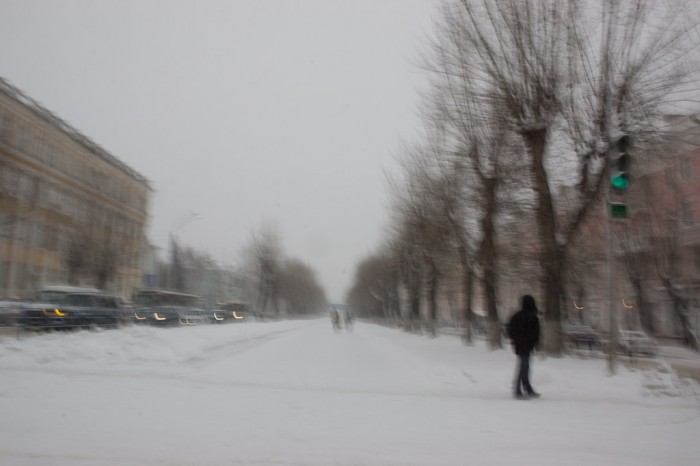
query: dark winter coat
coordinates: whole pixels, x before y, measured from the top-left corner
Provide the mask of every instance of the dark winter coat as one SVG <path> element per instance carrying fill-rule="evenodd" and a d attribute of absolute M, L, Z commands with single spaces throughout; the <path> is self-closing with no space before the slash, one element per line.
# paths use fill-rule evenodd
<path fill-rule="evenodd" d="M 514 314 L 509 322 L 508 331 L 514 350 L 517 355 L 528 355 L 538 345 L 540 336 L 540 328 L 537 309 L 534 301 L 531 297 L 527 296 L 523 300 L 523 305 L 522 309 Z"/>

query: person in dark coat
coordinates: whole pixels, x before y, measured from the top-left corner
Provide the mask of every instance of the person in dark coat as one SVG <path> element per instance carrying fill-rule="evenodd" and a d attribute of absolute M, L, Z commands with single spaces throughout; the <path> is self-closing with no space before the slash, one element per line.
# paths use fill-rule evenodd
<path fill-rule="evenodd" d="M 333 328 L 336 333 L 340 332 L 341 328 L 340 319 L 340 314 L 339 312 L 336 308 L 332 308 L 330 312 L 330 316 Z"/>
<path fill-rule="evenodd" d="M 516 355 L 518 356 L 519 362 L 518 370 L 514 390 L 514 396 L 518 399 L 524 399 L 530 397 L 539 397 L 540 395 L 533 390 L 529 379 L 530 355 L 539 343 L 540 332 L 540 328 L 538 316 L 538 310 L 533 297 L 529 295 L 524 295 L 522 301 L 522 308 L 511 317 L 508 328 L 508 332 Z"/>

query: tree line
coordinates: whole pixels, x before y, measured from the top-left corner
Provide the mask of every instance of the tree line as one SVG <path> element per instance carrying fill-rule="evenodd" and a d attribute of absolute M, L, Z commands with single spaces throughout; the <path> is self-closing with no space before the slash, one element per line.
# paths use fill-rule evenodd
<path fill-rule="evenodd" d="M 198 294 L 214 302 L 235 301 L 246 302 L 254 313 L 261 318 L 274 318 L 296 316 L 315 315 L 323 311 L 326 305 L 326 296 L 313 268 L 300 259 L 288 256 L 285 252 L 279 235 L 273 226 L 266 225 L 251 233 L 250 241 L 242 249 L 237 265 L 221 265 L 207 253 L 180 245 L 175 239 L 171 238 L 169 259 L 160 263 L 158 275 L 163 287 L 176 291 Z"/>
<path fill-rule="evenodd" d="M 400 145 L 401 172 L 388 181 L 392 200 L 385 244 L 358 265 L 347 302 L 356 314 L 400 320 L 411 330 L 427 323 L 434 333 L 441 290 L 454 290 L 461 298 L 466 343 L 472 343 L 476 302 L 483 302 L 489 345 L 500 348 L 504 308 L 518 304 L 503 301 L 517 292 L 535 293 L 543 313 L 545 351 L 556 355 L 562 351 L 561 327 L 567 296 L 575 295 L 583 273 L 579 264 L 595 259 L 606 261 L 599 242 L 587 247 L 595 217 L 605 216 L 600 201 L 610 195 L 609 172 L 623 138 L 635 168 L 665 156 L 676 135 L 669 129 L 667 115 L 677 109 L 676 104 L 697 89 L 697 64 L 692 45 L 697 42 L 697 8 L 690 2 L 542 0 L 464 0 L 444 2 L 418 63 L 430 78 L 419 107 L 424 129 L 417 141 Z M 666 273 L 669 288 L 678 277 Z"/>

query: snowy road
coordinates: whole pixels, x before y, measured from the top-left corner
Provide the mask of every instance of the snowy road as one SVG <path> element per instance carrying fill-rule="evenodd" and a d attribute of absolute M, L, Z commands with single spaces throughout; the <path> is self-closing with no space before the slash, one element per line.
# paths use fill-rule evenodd
<path fill-rule="evenodd" d="M 699 457 L 700 410 L 698 386 L 668 373 L 622 371 L 615 377 L 605 375 L 605 361 L 580 359 L 534 359 L 534 384 L 544 395 L 540 400 L 516 401 L 509 396 L 514 359 L 508 350 L 488 351 L 480 346 L 464 347 L 455 336 L 432 339 L 359 322 L 352 333 L 334 334 L 327 319 L 172 329 L 130 328 L 98 333 L 86 332 L 0 340 L 0 464 L 27 465 L 460 465 L 539 464 L 694 465 Z"/>

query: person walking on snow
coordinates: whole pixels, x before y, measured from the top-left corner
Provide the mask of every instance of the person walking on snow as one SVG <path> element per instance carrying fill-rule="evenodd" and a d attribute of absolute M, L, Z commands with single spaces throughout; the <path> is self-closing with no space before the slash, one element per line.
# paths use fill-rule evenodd
<path fill-rule="evenodd" d="M 340 319 L 340 314 L 339 312 L 336 308 L 332 308 L 330 312 L 330 316 L 333 328 L 336 333 L 340 332 L 341 328 Z"/>
<path fill-rule="evenodd" d="M 517 375 L 514 390 L 514 397 L 517 399 L 535 398 L 540 396 L 532 387 L 529 380 L 530 358 L 531 353 L 537 346 L 539 342 L 540 332 L 540 328 L 538 316 L 538 310 L 533 297 L 529 295 L 525 295 L 522 299 L 522 308 L 511 317 L 508 328 L 508 331 L 514 351 L 517 356 L 519 361 Z"/>

